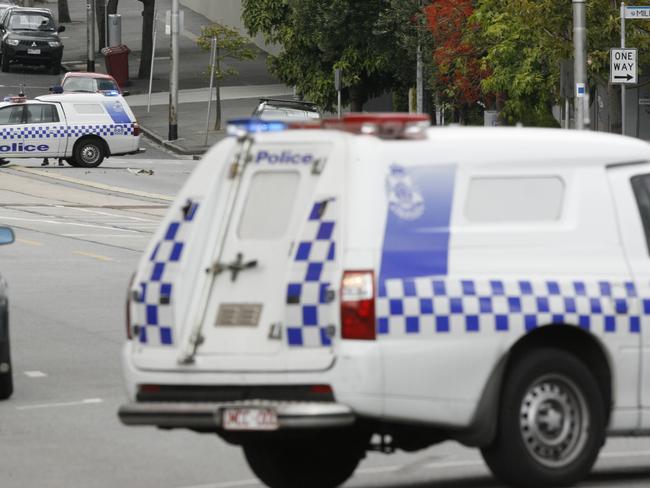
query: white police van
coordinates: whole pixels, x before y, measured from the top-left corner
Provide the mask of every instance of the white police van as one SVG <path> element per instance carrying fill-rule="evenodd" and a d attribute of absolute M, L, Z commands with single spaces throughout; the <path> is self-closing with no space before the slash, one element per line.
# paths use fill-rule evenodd
<path fill-rule="evenodd" d="M 509 484 L 546 487 L 575 483 L 589 472 L 607 435 L 650 435 L 650 147 L 643 141 L 602 133 L 520 128 L 431 128 L 421 115 L 354 115 L 308 128 L 287 130 L 281 123 L 250 122 L 247 130 L 212 147 L 184 186 L 141 260 L 130 289 L 123 366 L 129 401 L 118 412 L 123 423 L 216 433 L 229 442 L 242 446 L 252 470 L 270 487 L 333 487 L 347 480 L 368 449 L 416 451 L 449 438 L 480 449 L 493 474 Z"/>
<path fill-rule="evenodd" d="M 134 154 L 139 152 L 140 129 L 130 108 L 118 92 L 104 92 L 99 94 L 82 94 L 78 93 L 46 95 L 28 101 L 25 97 L 7 97 L 0 104 L 0 157 L 7 159 L 51 157 L 65 159 L 71 166 L 86 167 L 98 167 L 106 157 L 127 154 Z"/>

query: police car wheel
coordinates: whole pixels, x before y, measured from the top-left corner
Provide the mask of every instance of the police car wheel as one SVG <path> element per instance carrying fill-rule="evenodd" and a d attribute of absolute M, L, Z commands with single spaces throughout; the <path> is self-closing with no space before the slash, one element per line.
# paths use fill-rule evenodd
<path fill-rule="evenodd" d="M 590 471 L 604 442 L 605 428 L 605 406 L 597 381 L 586 366 L 570 353 L 556 349 L 546 348 L 530 352 L 516 360 L 506 378 L 500 407 L 496 438 L 492 445 L 482 450 L 483 457 L 496 477 L 507 483 L 535 487 L 570 485 L 584 478 Z"/>
<path fill-rule="evenodd" d="M 91 138 L 83 139 L 77 142 L 74 151 L 74 159 L 77 166 L 82 167 L 95 167 L 99 166 L 105 157 L 104 144 L 99 138 Z"/>
<path fill-rule="evenodd" d="M 365 453 L 365 445 L 362 449 L 361 444 L 340 439 L 339 442 L 327 442 L 320 436 L 316 436 L 303 442 L 293 439 L 289 441 L 258 444 L 244 444 L 244 451 L 248 464 L 257 477 L 270 488 L 334 488 L 346 481 L 353 473 Z"/>

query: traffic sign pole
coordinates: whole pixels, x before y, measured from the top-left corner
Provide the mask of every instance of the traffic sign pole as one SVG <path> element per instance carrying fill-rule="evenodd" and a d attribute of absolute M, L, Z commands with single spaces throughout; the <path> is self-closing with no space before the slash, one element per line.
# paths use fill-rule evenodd
<path fill-rule="evenodd" d="M 621 86 L 621 118 L 622 116 L 621 131 L 622 135 L 626 135 L 626 87 L 623 83 Z M 625 30 L 625 2 L 621 2 L 620 8 L 621 26 L 621 49 L 625 48 L 626 33 Z"/>
<path fill-rule="evenodd" d="M 574 82 L 576 91 L 574 104 L 575 116 L 575 129 L 582 130 L 585 128 L 585 124 L 586 96 L 587 92 L 586 87 L 586 41 L 585 0 L 572 0 L 573 8 L 574 60 Z"/>

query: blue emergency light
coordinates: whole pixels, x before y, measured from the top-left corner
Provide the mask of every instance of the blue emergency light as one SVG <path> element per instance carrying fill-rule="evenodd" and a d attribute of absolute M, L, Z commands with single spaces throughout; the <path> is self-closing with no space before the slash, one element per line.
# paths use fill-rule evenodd
<path fill-rule="evenodd" d="M 255 118 L 244 118 L 240 119 L 232 119 L 228 121 L 227 128 L 227 135 L 237 135 L 240 131 L 244 131 L 248 133 L 267 132 L 277 132 L 286 130 L 288 127 L 286 123 L 281 121 L 268 121 Z"/>
<path fill-rule="evenodd" d="M 102 90 L 101 93 L 105 96 L 118 96 L 119 94 L 119 92 L 115 90 Z"/>

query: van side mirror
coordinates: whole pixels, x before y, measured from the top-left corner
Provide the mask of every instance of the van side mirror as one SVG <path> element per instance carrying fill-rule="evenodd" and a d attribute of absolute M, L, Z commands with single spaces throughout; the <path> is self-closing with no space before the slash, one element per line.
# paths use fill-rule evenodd
<path fill-rule="evenodd" d="M 49 88 L 49 91 L 54 94 L 59 94 L 63 93 L 64 90 L 62 86 L 58 85 L 54 85 Z"/>
<path fill-rule="evenodd" d="M 64 32 L 65 30 L 65 26 L 62 26 L 60 25 L 57 30 L 58 33 Z"/>
<path fill-rule="evenodd" d="M 0 245 L 13 243 L 15 239 L 15 237 L 14 233 L 12 229 L 8 227 L 0 227 Z"/>

